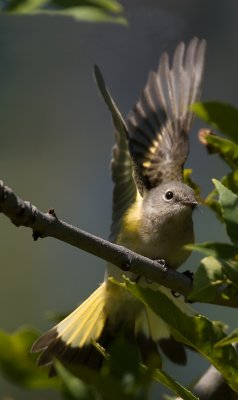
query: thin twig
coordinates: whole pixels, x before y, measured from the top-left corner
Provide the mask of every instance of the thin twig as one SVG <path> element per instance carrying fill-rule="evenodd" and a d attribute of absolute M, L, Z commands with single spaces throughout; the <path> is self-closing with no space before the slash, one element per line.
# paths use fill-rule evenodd
<path fill-rule="evenodd" d="M 161 284 L 176 292 L 180 293 L 186 297 L 192 291 L 192 282 L 190 278 L 183 274 L 169 268 L 165 268 L 164 264 L 156 260 L 151 260 L 136 253 L 124 247 L 117 245 L 106 240 L 93 235 L 58 219 L 53 209 L 50 209 L 47 214 L 42 212 L 29 202 L 24 201 L 20 198 L 8 187 L 0 180 L 0 211 L 8 217 L 17 227 L 24 226 L 31 228 L 33 231 L 33 239 L 37 240 L 38 238 L 53 237 L 92 254 L 105 260 L 117 266 L 124 271 L 129 271 L 137 275 L 141 275 L 150 280 Z M 217 298 L 213 300 L 213 304 L 224 305 L 232 307 L 238 307 L 238 298 L 226 300 L 222 298 L 218 291 Z"/>

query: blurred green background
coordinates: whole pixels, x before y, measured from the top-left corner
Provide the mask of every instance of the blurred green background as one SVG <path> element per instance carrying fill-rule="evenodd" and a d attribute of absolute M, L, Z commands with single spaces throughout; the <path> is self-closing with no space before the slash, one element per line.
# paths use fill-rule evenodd
<path fill-rule="evenodd" d="M 208 46 L 203 100 L 218 100 L 238 105 L 238 5 L 237 0 L 209 2 L 202 0 L 150 0 L 130 1 L 122 0 L 130 26 L 103 24 L 80 23 L 66 17 L 28 16 L 0 16 L 0 178 L 25 200 L 29 200 L 44 212 L 53 206 L 59 218 L 97 235 L 107 238 L 110 226 L 112 186 L 109 165 L 113 137 L 110 116 L 97 91 L 92 72 L 94 63 L 99 65 L 112 94 L 125 116 L 136 101 L 146 81 L 148 72 L 152 68 L 156 68 L 161 51 L 167 50 L 171 53 L 179 41 L 183 40 L 187 42 L 194 36 L 207 39 Z M 10 332 L 23 325 L 30 324 L 42 331 L 53 325 L 46 318 L 47 311 L 68 312 L 77 306 L 103 280 L 104 268 L 103 262 L 70 246 L 52 239 L 46 239 L 33 242 L 30 229 L 14 227 L 5 217 L 1 215 L 0 246 L 0 295 L 1 313 L 0 328 Z M 191 151 L 187 166 L 194 169 L 193 177 L 202 187 L 204 195 L 212 188 L 211 177 L 220 178 L 225 172 L 224 163 L 214 156 L 208 156 L 197 140 L 197 130 L 204 125 L 197 120 L 191 135 Z M 197 211 L 194 216 L 197 241 L 213 240 L 218 241 L 227 240 L 223 229 L 209 210 Z M 186 384 L 199 376 L 208 364 L 198 356 L 190 353 L 189 368 L 178 367 L 166 362 L 169 372 Z M 58 399 L 59 395 L 52 392 L 27 392 L 14 387 L 0 377 L 0 399 Z M 224 308 L 198 305 L 196 309 L 213 319 L 221 319 L 234 327 L 237 323 L 237 311 Z M 185 268 L 193 269 L 198 265 L 199 255 L 193 255 L 186 264 Z M 156 386 L 150 398 L 158 398 L 158 393 L 165 392 Z"/>

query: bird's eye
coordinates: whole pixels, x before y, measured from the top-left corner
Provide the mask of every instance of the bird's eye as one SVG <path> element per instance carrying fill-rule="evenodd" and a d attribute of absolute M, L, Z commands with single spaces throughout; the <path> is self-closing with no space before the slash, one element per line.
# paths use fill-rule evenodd
<path fill-rule="evenodd" d="M 170 190 L 168 190 L 165 194 L 165 200 L 169 201 L 170 200 L 172 199 L 174 195 L 172 191 Z"/>

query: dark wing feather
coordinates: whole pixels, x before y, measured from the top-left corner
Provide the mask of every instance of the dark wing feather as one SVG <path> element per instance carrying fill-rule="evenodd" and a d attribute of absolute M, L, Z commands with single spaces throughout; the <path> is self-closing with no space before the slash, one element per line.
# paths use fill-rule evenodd
<path fill-rule="evenodd" d="M 111 227 L 110 240 L 114 241 L 120 228 L 121 223 L 121 219 L 128 208 L 134 201 L 136 196 L 137 190 L 133 177 L 133 168 L 132 166 L 133 162 L 128 149 L 128 133 L 126 125 L 121 115 L 106 86 L 99 68 L 95 65 L 94 73 L 100 92 L 108 107 L 111 113 L 115 130 L 115 144 L 112 150 L 112 159 L 111 163 L 112 177 L 114 183 L 113 198 L 112 222 Z"/>
<path fill-rule="evenodd" d="M 113 196 L 112 215 L 112 219 L 111 230 L 109 239 L 113 241 L 115 240 L 118 232 L 119 232 L 121 224 L 121 220 L 125 212 L 128 208 L 135 200 L 137 191 L 135 183 L 133 178 L 132 171 L 132 162 L 128 148 L 128 140 L 117 131 L 115 133 L 115 145 L 113 146 L 112 155 L 111 165 L 112 177 L 114 183 Z"/>
<path fill-rule="evenodd" d="M 174 180 L 182 180 L 183 166 L 188 154 L 189 148 L 189 143 L 188 134 L 193 121 L 194 115 L 190 110 L 190 105 L 198 100 L 200 96 L 204 65 L 206 42 L 203 40 L 199 41 L 197 38 L 193 38 L 185 49 L 184 43 L 180 43 L 175 50 L 171 69 L 169 65 L 169 58 L 167 52 L 161 56 L 157 72 L 151 72 L 143 92 L 138 102 L 128 117 L 128 127 L 131 153 L 136 160 L 139 171 L 143 174 L 147 189 L 153 188 L 163 182 L 168 182 Z"/>

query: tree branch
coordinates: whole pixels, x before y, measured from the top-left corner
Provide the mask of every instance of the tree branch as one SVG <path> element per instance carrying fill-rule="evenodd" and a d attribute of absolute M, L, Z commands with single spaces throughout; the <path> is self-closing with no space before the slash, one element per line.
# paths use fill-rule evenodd
<path fill-rule="evenodd" d="M 210 366 L 191 390 L 193 394 L 199 398 L 199 400 L 238 400 L 238 395 L 230 387 L 226 382 L 218 370 L 214 366 Z M 181 396 L 176 398 L 175 400 L 182 400 Z"/>
<path fill-rule="evenodd" d="M 174 291 L 186 296 L 192 291 L 192 284 L 191 279 L 183 274 L 171 269 L 165 267 L 164 264 L 156 260 L 152 260 L 142 256 L 126 248 L 107 241 L 77 228 L 58 219 L 53 209 L 49 209 L 48 213 L 43 213 L 30 203 L 21 199 L 8 187 L 0 180 L 0 211 L 8 217 L 17 227 L 21 226 L 30 227 L 33 231 L 33 239 L 37 240 L 38 238 L 53 237 L 92 254 L 105 260 L 115 265 L 124 271 L 129 271 L 137 275 L 141 275 L 150 280 L 161 284 Z M 217 297 L 213 300 L 213 304 L 224 305 L 232 307 L 238 307 L 238 297 L 227 300 L 223 299 L 218 290 Z"/>
<path fill-rule="evenodd" d="M 192 390 L 193 394 L 197 396 L 201 400 L 238 400 L 238 394 L 233 391 L 226 382 L 218 370 L 214 366 L 210 366 L 207 370 L 202 376 L 196 384 Z"/>

